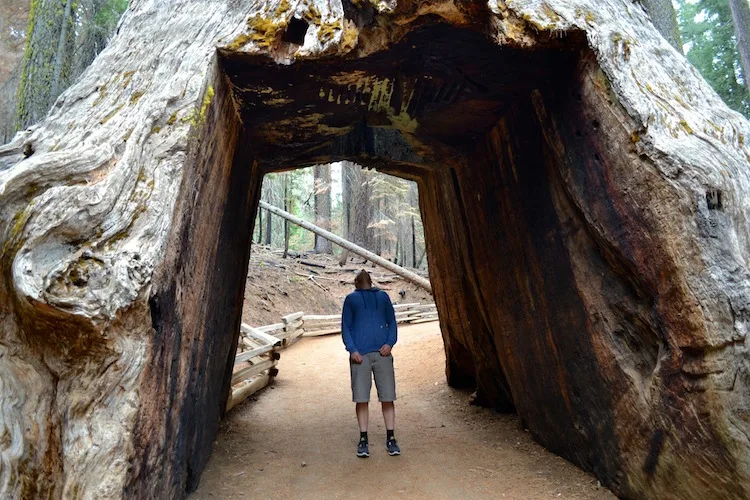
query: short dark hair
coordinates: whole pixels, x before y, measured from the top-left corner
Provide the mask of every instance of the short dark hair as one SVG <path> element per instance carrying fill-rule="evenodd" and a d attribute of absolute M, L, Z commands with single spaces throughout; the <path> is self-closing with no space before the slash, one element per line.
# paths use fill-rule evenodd
<path fill-rule="evenodd" d="M 372 287 L 372 281 L 370 276 L 368 272 L 364 269 L 359 272 L 355 278 L 354 282 L 356 289 L 364 289 Z"/>

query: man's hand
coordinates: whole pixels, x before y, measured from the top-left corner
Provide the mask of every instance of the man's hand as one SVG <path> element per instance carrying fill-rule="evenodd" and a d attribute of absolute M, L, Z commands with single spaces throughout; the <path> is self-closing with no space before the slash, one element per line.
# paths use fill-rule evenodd
<path fill-rule="evenodd" d="M 350 357 L 353 362 L 357 364 L 361 364 L 363 360 L 363 359 L 360 353 L 356 351 L 352 353 Z"/>
<path fill-rule="evenodd" d="M 391 346 L 387 344 L 385 344 L 379 349 L 379 354 L 380 352 L 381 356 L 386 356 L 390 355 L 391 351 Z"/>

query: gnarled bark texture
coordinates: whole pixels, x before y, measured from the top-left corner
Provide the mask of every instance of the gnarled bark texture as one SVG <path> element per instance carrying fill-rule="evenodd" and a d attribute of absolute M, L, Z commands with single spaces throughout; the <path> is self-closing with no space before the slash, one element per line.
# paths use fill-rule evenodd
<path fill-rule="evenodd" d="M 450 384 L 476 385 L 482 402 L 518 413 L 539 442 L 594 473 L 621 496 L 664 498 L 747 497 L 750 493 L 750 379 L 746 338 L 749 318 L 750 123 L 727 108 L 691 66 L 655 30 L 640 6 L 628 0 L 491 0 L 488 4 L 456 1 L 303 2 L 157 1 L 135 0 L 121 22 L 117 36 L 76 84 L 61 95 L 48 117 L 0 150 L 0 497 L 176 498 L 195 486 L 206 463 L 227 395 L 238 331 L 251 230 L 263 173 L 346 158 L 418 181 L 432 280 L 444 335 Z"/>

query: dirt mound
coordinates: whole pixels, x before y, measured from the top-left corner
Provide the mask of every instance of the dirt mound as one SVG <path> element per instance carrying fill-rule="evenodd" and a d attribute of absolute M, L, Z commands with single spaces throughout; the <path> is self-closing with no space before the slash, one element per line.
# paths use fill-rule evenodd
<path fill-rule="evenodd" d="M 283 315 L 299 311 L 311 314 L 334 314 L 340 312 L 345 296 L 353 290 L 353 280 L 358 270 L 365 269 L 371 273 L 374 284 L 388 293 L 393 303 L 414 302 L 428 303 L 433 301 L 432 297 L 423 289 L 360 258 L 350 257 L 345 265 L 340 266 L 336 256 L 310 253 L 293 255 L 287 258 L 282 257 L 282 252 L 258 245 L 253 245 L 249 265 L 243 304 L 243 322 L 256 326 L 277 323 Z"/>

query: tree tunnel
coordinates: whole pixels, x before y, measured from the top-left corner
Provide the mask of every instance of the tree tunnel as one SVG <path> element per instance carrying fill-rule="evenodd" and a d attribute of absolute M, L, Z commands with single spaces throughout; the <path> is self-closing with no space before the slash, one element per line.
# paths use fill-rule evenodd
<path fill-rule="evenodd" d="M 224 411 L 236 348 L 255 212 L 264 174 L 344 159 L 416 181 L 450 385 L 476 387 L 480 403 L 504 411 L 514 411 L 539 443 L 593 473 L 619 496 L 630 498 L 743 498 L 750 492 L 750 381 L 746 333 L 750 327 L 749 122 L 727 109 L 688 63 L 659 35 L 638 3 L 625 0 L 506 1 L 476 2 L 440 0 L 210 2 L 187 0 L 165 7 L 165 2 L 131 2 L 111 44 L 53 107 L 48 117 L 0 148 L 0 386 L 0 495 L 14 497 L 179 498 L 198 484 Z"/>
<path fill-rule="evenodd" d="M 621 492 L 634 492 L 661 479 L 656 470 L 679 459 L 706 467 L 732 467 L 728 455 L 687 456 L 651 416 L 654 398 L 674 398 L 674 388 L 653 388 L 673 367 L 663 358 L 669 350 L 663 329 L 688 320 L 675 314 L 684 296 L 668 283 L 669 260 L 641 205 L 650 203 L 647 191 L 631 192 L 625 187 L 659 182 L 635 149 L 631 127 L 582 38 L 575 33 L 549 40 L 533 49 L 502 47 L 472 30 L 428 22 L 391 46 L 361 58 L 335 57 L 279 65 L 269 58 L 219 51 L 206 123 L 181 188 L 179 229 L 174 278 L 180 286 L 168 286 L 152 298 L 154 328 L 170 339 L 194 331 L 194 341 L 205 344 L 192 381 L 184 381 L 201 403 L 181 410 L 187 432 L 188 485 L 194 484 L 208 457 L 211 424 L 226 398 L 238 328 L 251 234 L 264 173 L 346 159 L 418 182 L 435 300 L 439 309 L 447 360 L 446 372 L 451 386 L 476 386 L 479 402 L 506 412 L 516 409 L 525 424 L 546 447 L 591 471 Z M 709 448 L 715 436 L 700 429 L 698 417 L 681 415 L 684 434 Z M 654 306 L 654 296 L 672 287 L 673 302 Z"/>

